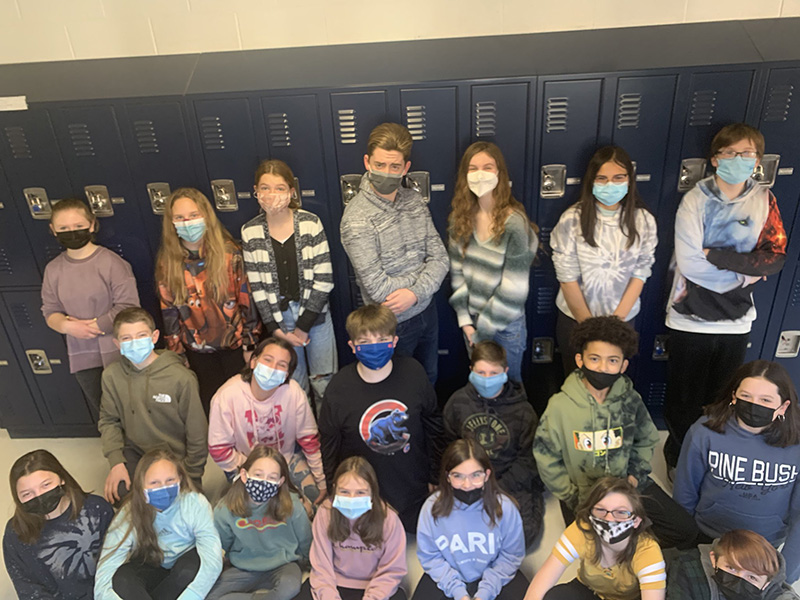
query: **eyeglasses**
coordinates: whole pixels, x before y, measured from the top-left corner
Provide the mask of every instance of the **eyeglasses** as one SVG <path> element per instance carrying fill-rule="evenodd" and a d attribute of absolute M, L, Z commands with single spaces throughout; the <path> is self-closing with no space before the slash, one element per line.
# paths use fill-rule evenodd
<path fill-rule="evenodd" d="M 739 156 L 750 159 L 759 157 L 757 151 L 749 151 L 737 152 L 730 150 L 723 150 L 716 153 L 719 158 L 726 159 L 732 159 Z"/>
<path fill-rule="evenodd" d="M 485 476 L 485 471 L 477 471 L 470 474 L 465 475 L 465 474 L 449 472 L 448 476 L 451 482 L 460 484 L 465 482 L 468 480 L 472 483 L 483 483 Z"/>
<path fill-rule="evenodd" d="M 596 507 L 591 508 L 591 514 L 597 518 L 604 519 L 610 513 L 615 519 L 622 520 L 627 520 L 633 517 L 635 515 L 630 511 L 620 509 L 610 510 L 602 508 Z"/>

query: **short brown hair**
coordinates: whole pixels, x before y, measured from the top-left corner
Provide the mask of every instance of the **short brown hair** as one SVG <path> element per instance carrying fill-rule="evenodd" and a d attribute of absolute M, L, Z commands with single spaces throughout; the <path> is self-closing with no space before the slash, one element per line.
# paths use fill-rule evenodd
<path fill-rule="evenodd" d="M 271 174 L 282 178 L 290 188 L 290 195 L 289 208 L 296 209 L 300 207 L 299 192 L 296 188 L 295 183 L 295 176 L 288 164 L 280 160 L 274 159 L 272 160 L 264 160 L 258 166 L 255 173 L 255 186 L 257 187 L 262 176 L 266 174 Z"/>
<path fill-rule="evenodd" d="M 494 364 L 502 366 L 504 368 L 508 366 L 506 352 L 502 346 L 492 340 L 484 340 L 474 345 L 470 359 L 470 366 L 474 367 L 477 362 L 481 360 Z"/>
<path fill-rule="evenodd" d="M 765 140 L 763 134 L 757 129 L 745 123 L 735 123 L 723 127 L 714 137 L 711 143 L 710 152 L 710 158 L 713 158 L 722 148 L 726 148 L 743 140 L 750 140 L 755 146 L 759 157 L 763 157 L 765 150 Z"/>
<path fill-rule="evenodd" d="M 397 151 L 402 154 L 405 162 L 409 162 L 413 141 L 411 135 L 407 128 L 401 124 L 393 123 L 383 123 L 372 130 L 368 139 L 367 152 L 368 156 L 371 156 L 376 148 L 380 148 L 387 151 Z"/>
<path fill-rule="evenodd" d="M 115 317 L 113 325 L 113 334 L 115 338 L 118 336 L 120 328 L 122 324 L 127 324 L 143 322 L 148 325 L 152 333 L 156 328 L 154 319 L 146 310 L 140 307 L 129 307 L 124 309 Z"/>
<path fill-rule="evenodd" d="M 770 580 L 778 573 L 780 566 L 777 550 L 762 536 L 750 530 L 732 530 L 724 534 L 712 546 L 717 560 L 723 556 L 736 566 L 760 575 L 766 575 Z"/>
<path fill-rule="evenodd" d="M 52 203 L 50 223 L 52 223 L 57 214 L 69 210 L 77 210 L 82 211 L 89 222 L 91 224 L 96 222 L 97 218 L 86 203 L 79 199 L 75 198 L 66 198 L 53 203 Z"/>
<path fill-rule="evenodd" d="M 346 323 L 346 329 L 351 340 L 354 341 L 359 337 L 365 334 L 390 335 L 394 337 L 397 327 L 397 318 L 391 310 L 380 304 L 367 304 L 350 313 L 347 318 Z"/>

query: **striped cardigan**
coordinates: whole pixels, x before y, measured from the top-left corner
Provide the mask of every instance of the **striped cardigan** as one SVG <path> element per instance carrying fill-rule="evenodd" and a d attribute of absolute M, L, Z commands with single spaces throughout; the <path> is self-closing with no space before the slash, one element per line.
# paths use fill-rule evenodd
<path fill-rule="evenodd" d="M 317 215 L 297 208 L 293 213 L 295 246 L 297 250 L 298 272 L 301 297 L 298 321 L 304 323 L 303 314 L 309 312 L 315 315 L 328 311 L 328 296 L 334 286 L 329 247 L 322 225 Z M 280 290 L 272 243 L 265 214 L 262 212 L 243 226 L 241 231 L 244 262 L 254 301 L 268 332 L 280 328 L 286 331 L 280 307 Z"/>

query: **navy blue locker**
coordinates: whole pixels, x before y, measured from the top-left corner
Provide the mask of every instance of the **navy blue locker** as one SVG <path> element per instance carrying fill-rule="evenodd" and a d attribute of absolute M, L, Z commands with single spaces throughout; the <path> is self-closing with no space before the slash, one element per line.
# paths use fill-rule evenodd
<path fill-rule="evenodd" d="M 776 314 L 773 320 L 778 327 L 775 335 L 768 338 L 764 353 L 764 358 L 776 361 L 784 366 L 791 376 L 796 388 L 800 390 L 800 356 L 797 352 L 800 348 L 800 263 L 795 260 L 785 268 L 786 272 L 783 277 L 785 277 L 788 285 L 789 291 L 784 310 L 780 313 Z M 800 251 L 800 243 L 791 243 L 790 248 L 796 257 Z"/>
<path fill-rule="evenodd" d="M 388 120 L 386 91 L 379 91 L 345 92 L 331 94 L 331 103 L 332 115 L 336 132 L 336 152 L 339 175 L 346 174 L 365 173 L 363 157 L 366 153 L 368 137 L 374 127 Z"/>
<path fill-rule="evenodd" d="M 6 330 L 0 321 L 0 379 L 3 383 L 0 387 L 0 427 L 7 429 L 12 437 L 16 437 L 16 428 L 34 428 L 42 426 L 44 422 L 22 374 L 22 368 L 11 344 Z"/>
<path fill-rule="evenodd" d="M 3 170 L 0 165 L 0 287 L 39 285 L 41 278 L 30 245 L 18 213 L 17 207 L 6 184 Z"/>

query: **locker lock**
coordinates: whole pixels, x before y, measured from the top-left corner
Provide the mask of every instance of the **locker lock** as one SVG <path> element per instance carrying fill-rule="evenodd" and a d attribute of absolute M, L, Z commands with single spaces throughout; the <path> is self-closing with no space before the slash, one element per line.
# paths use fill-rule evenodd
<path fill-rule="evenodd" d="M 23 189 L 23 193 L 31 214 L 34 219 L 39 220 L 49 220 L 52 214 L 51 203 L 48 198 L 45 188 L 32 187 Z"/>
<path fill-rule="evenodd" d="M 692 189 L 696 183 L 702 179 L 705 175 L 706 167 L 706 160 L 702 158 L 690 158 L 682 160 L 681 165 L 678 184 L 677 188 L 678 192 L 685 193 Z"/>
<path fill-rule="evenodd" d="M 652 359 L 658 361 L 666 361 L 669 357 L 667 349 L 667 341 L 669 336 L 663 334 L 661 335 L 656 335 L 655 338 L 652 354 Z"/>
<path fill-rule="evenodd" d="M 405 176 L 404 187 L 412 190 L 420 194 L 427 205 L 430 201 L 430 194 L 431 190 L 430 177 L 430 173 L 425 171 L 416 171 L 414 172 L 410 172 Z"/>
<path fill-rule="evenodd" d="M 563 197 L 565 193 L 566 179 L 566 165 L 560 164 L 553 164 L 549 165 L 545 165 L 541 167 L 541 173 L 540 196 L 544 198 L 554 199 Z"/>
<path fill-rule="evenodd" d="M 31 368 L 34 374 L 39 375 L 51 374 L 53 371 L 49 360 L 45 351 L 40 349 L 32 349 L 24 351 L 27 357 Z"/>
<path fill-rule="evenodd" d="M 543 338 L 535 338 L 532 340 L 531 353 L 531 363 L 552 363 L 553 361 L 554 342 L 552 338 Z"/>
<path fill-rule="evenodd" d="M 166 209 L 166 203 L 168 198 L 171 193 L 169 183 L 159 182 L 157 183 L 148 183 L 146 187 L 150 201 L 152 210 L 154 214 L 159 215 L 163 214 Z"/>
<path fill-rule="evenodd" d="M 348 174 L 340 176 L 340 187 L 343 205 L 346 206 L 358 193 L 362 175 L 358 174 Z"/>
<path fill-rule="evenodd" d="M 211 187 L 217 210 L 224 212 L 238 211 L 238 199 L 235 187 L 234 181 L 229 179 L 211 180 Z"/>
<path fill-rule="evenodd" d="M 800 352 L 800 331 L 794 330 L 786 330 L 781 332 L 777 347 L 775 354 L 775 358 L 796 358 Z"/>
<path fill-rule="evenodd" d="M 109 217 L 114 215 L 114 211 L 111 198 L 107 186 L 99 185 L 91 185 L 84 188 L 85 194 L 91 210 L 97 217 Z"/>
<path fill-rule="evenodd" d="M 755 169 L 752 178 L 761 185 L 768 188 L 773 188 L 778 171 L 780 159 L 780 155 L 774 154 L 764 154 L 759 164 Z"/>

